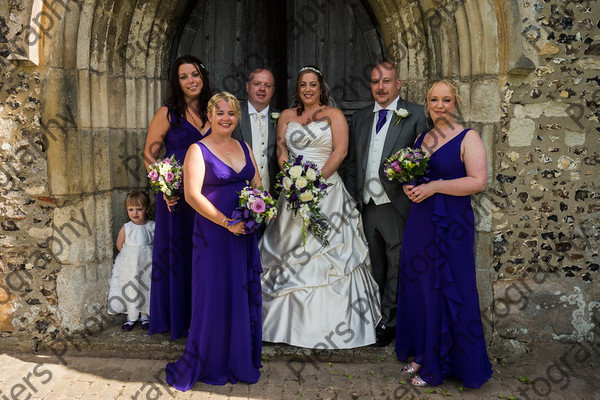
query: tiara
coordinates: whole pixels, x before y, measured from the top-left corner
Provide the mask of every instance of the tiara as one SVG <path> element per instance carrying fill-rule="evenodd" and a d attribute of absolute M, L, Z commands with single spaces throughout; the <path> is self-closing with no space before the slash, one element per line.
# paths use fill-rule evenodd
<path fill-rule="evenodd" d="M 302 73 L 304 71 L 309 70 L 314 72 L 321 76 L 322 76 L 322 72 L 316 68 L 309 66 L 305 66 L 300 69 L 299 73 Z"/>

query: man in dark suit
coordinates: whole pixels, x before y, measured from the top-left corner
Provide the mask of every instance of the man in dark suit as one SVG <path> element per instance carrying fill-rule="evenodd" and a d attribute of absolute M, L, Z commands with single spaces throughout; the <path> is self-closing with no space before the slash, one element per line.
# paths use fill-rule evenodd
<path fill-rule="evenodd" d="M 400 183 L 388 181 L 383 172 L 383 164 L 387 158 L 402 148 L 412 146 L 417 136 L 427 129 L 423 106 L 405 101 L 398 95 L 401 84 L 396 68 L 387 61 L 375 66 L 371 73 L 370 83 L 372 94 L 375 100 L 374 104 L 360 110 L 353 115 L 350 126 L 350 138 L 348 155 L 343 172 L 346 187 L 357 202 L 362 214 L 374 277 L 379 286 L 381 297 L 382 319 L 376 329 L 378 346 L 386 346 L 391 342 L 395 335 L 399 263 L 404 228 L 410 206 L 410 202 L 404 193 Z"/>
<path fill-rule="evenodd" d="M 268 69 L 256 69 L 250 73 L 246 86 L 248 100 L 241 103 L 241 119 L 232 135 L 235 139 L 243 140 L 249 144 L 253 152 L 262 181 L 264 189 L 272 191 L 275 184 L 275 176 L 279 170 L 275 151 L 276 141 L 276 126 L 279 112 L 270 106 L 275 87 L 273 74 Z"/>

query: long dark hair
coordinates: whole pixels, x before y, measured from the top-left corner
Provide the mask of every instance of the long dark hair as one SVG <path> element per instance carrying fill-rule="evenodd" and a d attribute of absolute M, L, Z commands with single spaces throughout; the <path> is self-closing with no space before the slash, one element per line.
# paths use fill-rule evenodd
<path fill-rule="evenodd" d="M 191 64 L 195 66 L 200 74 L 203 84 L 199 98 L 200 110 L 200 115 L 203 127 L 208 120 L 206 111 L 208 101 L 212 96 L 212 92 L 208 78 L 208 72 L 200 60 L 191 55 L 183 55 L 176 60 L 170 71 L 169 90 L 169 97 L 165 100 L 164 104 L 174 111 L 175 115 L 184 118 L 186 117 L 187 105 L 185 101 L 184 96 L 179 80 L 179 67 L 184 64 Z M 178 117 L 176 121 L 170 121 L 170 112 L 168 117 L 170 122 L 178 125 L 180 120 Z"/>
<path fill-rule="evenodd" d="M 314 73 L 317 77 L 320 89 L 319 105 L 329 105 L 330 101 L 330 96 L 329 91 L 326 86 L 324 82 L 323 74 L 319 68 L 313 65 L 306 65 L 300 69 L 297 79 L 296 90 L 294 95 L 293 104 L 297 106 L 297 115 L 300 116 L 304 111 L 304 105 L 301 99 L 299 94 L 300 88 L 300 82 L 303 75 L 307 73 Z"/>

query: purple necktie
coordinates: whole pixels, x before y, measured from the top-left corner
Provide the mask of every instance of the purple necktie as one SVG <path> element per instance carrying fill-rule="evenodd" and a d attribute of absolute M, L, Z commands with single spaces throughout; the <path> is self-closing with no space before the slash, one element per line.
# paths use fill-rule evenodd
<path fill-rule="evenodd" d="M 385 124 L 387 119 L 387 114 L 388 110 L 384 109 L 382 109 L 378 111 L 379 115 L 376 127 L 376 133 L 378 133 Z"/>

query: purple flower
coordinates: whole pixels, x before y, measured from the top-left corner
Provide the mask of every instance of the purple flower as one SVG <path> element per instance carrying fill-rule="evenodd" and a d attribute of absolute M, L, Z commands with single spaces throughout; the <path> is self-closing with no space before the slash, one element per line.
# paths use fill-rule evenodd
<path fill-rule="evenodd" d="M 162 161 L 162 162 L 166 164 L 170 164 L 168 165 L 172 164 L 172 160 L 169 158 L 167 158 Z"/>
<path fill-rule="evenodd" d="M 266 207 L 266 206 L 263 200 L 261 199 L 257 199 L 259 200 L 254 201 L 251 206 L 252 211 L 259 214 L 265 211 Z"/>
<path fill-rule="evenodd" d="M 148 175 L 149 178 L 154 182 L 156 182 L 157 181 L 159 176 L 157 172 L 158 171 L 152 170 Z"/>
<path fill-rule="evenodd" d="M 168 183 L 170 183 L 172 182 L 174 178 L 174 174 L 172 172 L 168 171 L 165 175 L 165 178 Z"/>
<path fill-rule="evenodd" d="M 401 166 L 400 165 L 397 161 L 393 161 L 391 165 L 392 169 L 396 172 L 401 172 L 402 170 Z"/>

